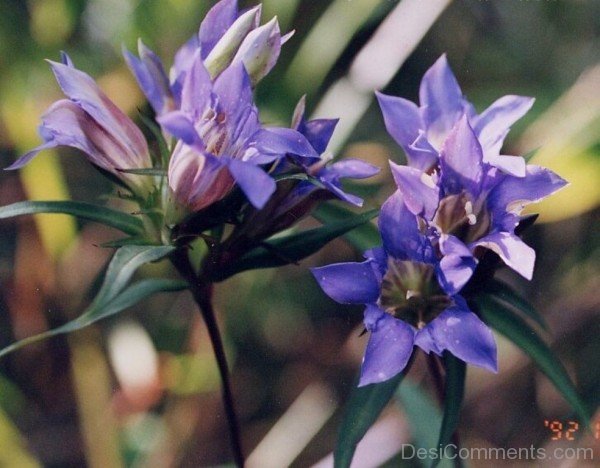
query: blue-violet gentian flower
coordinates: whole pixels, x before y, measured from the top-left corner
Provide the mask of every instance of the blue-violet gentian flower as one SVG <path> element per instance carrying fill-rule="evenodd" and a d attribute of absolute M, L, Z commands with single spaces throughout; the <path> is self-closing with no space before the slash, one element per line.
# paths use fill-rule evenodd
<path fill-rule="evenodd" d="M 261 6 L 240 12 L 237 0 L 221 0 L 209 10 L 201 24 L 198 32 L 179 49 L 175 55 L 174 62 L 168 75 L 162 62 L 157 55 L 140 41 L 138 43 L 139 58 L 124 49 L 124 57 L 157 116 L 179 109 L 182 103 L 182 91 L 187 73 L 191 70 L 198 51 L 211 79 L 215 79 L 229 66 L 241 63 L 245 66 L 253 85 L 259 82 L 274 66 L 279 56 L 282 44 L 288 40 L 293 33 L 282 36 L 276 18 L 260 27 Z"/>
<path fill-rule="evenodd" d="M 365 304 L 364 324 L 370 335 L 363 360 L 359 386 L 382 382 L 392 378 L 405 368 L 416 345 L 427 353 L 441 354 L 446 350 L 468 363 L 496 372 L 497 368 L 496 345 L 490 329 L 470 310 L 462 297 L 445 289 L 443 284 L 438 281 L 436 272 L 439 268 L 434 249 L 428 237 L 420 231 L 417 218 L 407 209 L 402 193 L 398 191 L 383 204 L 379 220 L 379 227 L 383 242 L 382 247 L 370 250 L 365 253 L 366 260 L 361 263 L 354 262 L 335 264 L 312 269 L 312 273 L 326 294 L 339 303 L 348 304 Z"/>
<path fill-rule="evenodd" d="M 440 150 L 439 163 L 432 167 L 428 173 L 414 167 L 402 166 L 391 163 L 392 173 L 408 210 L 424 224 L 423 228 L 443 256 L 440 265 L 444 287 L 450 292 L 459 292 L 470 278 L 477 264 L 477 257 L 482 248 L 490 249 L 500 256 L 505 264 L 527 279 L 532 279 L 535 260 L 535 251 L 521 240 L 513 231 L 519 223 L 521 211 L 527 204 L 540 201 L 565 186 L 567 182 L 551 171 L 535 165 L 527 165 L 525 176 L 521 177 L 506 173 L 486 162 L 483 155 L 483 149 L 465 114 L 450 132 Z"/>
<path fill-rule="evenodd" d="M 258 111 L 253 101 L 253 93 L 250 78 L 243 63 L 233 64 L 226 69 L 213 81 L 205 67 L 200 52 L 196 51 L 194 64 L 186 76 L 181 95 L 181 108 L 163 115 L 157 119 L 165 130 L 180 140 L 175 147 L 168 170 L 169 184 L 178 201 L 193 211 L 197 211 L 225 197 L 236 182 L 254 207 L 262 208 L 275 190 L 275 181 L 261 166 L 271 164 L 288 154 L 315 159 L 319 155 L 304 136 L 294 129 L 277 127 L 263 128 L 258 119 Z"/>
<path fill-rule="evenodd" d="M 75 68 L 69 57 L 63 53 L 62 63 L 49 61 L 56 78 L 67 99 L 62 99 L 52 104 L 42 117 L 42 123 L 39 128 L 44 143 L 22 156 L 7 169 L 18 169 L 24 166 L 42 150 L 62 146 L 69 146 L 83 151 L 92 164 L 118 177 L 140 195 L 146 195 L 151 186 L 148 178 L 119 171 L 119 169 L 142 168 L 150 168 L 152 164 L 146 140 L 139 129 L 101 90 L 89 75 Z"/>
<path fill-rule="evenodd" d="M 466 100 L 444 53 L 425 74 L 421 82 L 419 93 L 420 106 L 403 98 L 376 93 L 382 110 L 386 127 L 389 133 L 404 150 L 407 156 L 409 165 L 426 171 L 435 165 L 444 142 L 452 129 L 463 115 L 466 115 L 482 148 L 484 162 L 517 176 L 526 176 L 525 161 L 522 157 L 499 155 L 504 140 L 512 125 L 524 115 L 533 105 L 534 99 L 529 97 L 510 95 L 501 97 L 480 114 L 477 114 L 472 104 Z"/>

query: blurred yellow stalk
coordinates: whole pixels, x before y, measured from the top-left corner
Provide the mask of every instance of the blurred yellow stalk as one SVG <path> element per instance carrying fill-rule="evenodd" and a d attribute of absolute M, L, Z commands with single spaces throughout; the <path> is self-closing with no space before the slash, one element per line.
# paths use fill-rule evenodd
<path fill-rule="evenodd" d="M 3 447 L 0 451 L 0 466 L 7 468 L 35 468 L 43 466 L 27 451 L 21 436 L 18 430 L 12 423 L 4 412 L 0 409 L 0 447 Z"/>
<path fill-rule="evenodd" d="M 5 125 L 10 139 L 18 152 L 22 153 L 37 146 L 41 141 L 36 132 L 39 116 L 43 110 L 36 103 L 33 96 L 26 90 L 15 85 L 18 81 L 8 79 L 3 85 L 5 99 L 0 102 L 0 115 Z M 21 178 L 28 200 L 65 200 L 70 198 L 68 189 L 56 154 L 52 151 L 46 151 L 20 171 Z M 66 216 L 48 215 L 37 215 L 34 217 L 44 248 L 56 261 L 76 237 L 76 223 L 74 219 Z"/>

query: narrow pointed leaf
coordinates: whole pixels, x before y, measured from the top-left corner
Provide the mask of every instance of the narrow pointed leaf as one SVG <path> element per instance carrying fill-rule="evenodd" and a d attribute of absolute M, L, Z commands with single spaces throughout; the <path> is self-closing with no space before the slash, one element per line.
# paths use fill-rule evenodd
<path fill-rule="evenodd" d="M 0 208 L 0 219 L 8 218 L 17 216 L 42 213 L 66 214 L 96 222 L 115 228 L 127 234 L 134 235 L 143 233 L 144 230 L 142 221 L 138 218 L 132 215 L 116 210 L 105 207 L 83 202 L 67 201 L 24 201 L 1 207 Z"/>
<path fill-rule="evenodd" d="M 344 237 L 354 248 L 361 252 L 381 244 L 381 238 L 377 227 L 371 223 L 364 223 L 359 227 L 345 234 Z M 354 212 L 342 206 L 335 204 L 327 203 L 322 205 L 312 214 L 316 219 L 324 223 L 337 222 L 357 216 Z"/>
<path fill-rule="evenodd" d="M 438 449 L 438 436 L 442 422 L 442 415 L 438 406 L 429 393 L 423 389 L 421 385 L 414 383 L 407 379 L 398 388 L 395 395 L 396 402 L 402 409 L 405 414 L 409 424 L 412 441 L 416 448 L 428 450 L 433 449 Z M 451 460 L 444 458 L 438 461 L 441 468 L 450 468 L 454 465 Z"/>
<path fill-rule="evenodd" d="M 492 327 L 509 339 L 531 357 L 538 367 L 550 380 L 586 426 L 590 425 L 590 415 L 585 403 L 580 398 L 563 365 L 554 355 L 551 350 L 530 326 L 518 315 L 492 296 L 482 293 L 475 301 L 482 319 Z"/>
<path fill-rule="evenodd" d="M 141 237 L 127 237 L 110 241 L 100 244 L 101 247 L 108 248 L 118 248 L 126 246 L 157 246 L 157 241 Z"/>
<path fill-rule="evenodd" d="M 532 320 L 543 329 L 547 331 L 548 327 L 544 319 L 534 307 L 525 299 L 520 296 L 504 283 L 494 279 L 489 282 L 486 286 L 486 291 L 496 299 L 508 305 L 525 316 Z"/>
<path fill-rule="evenodd" d="M 342 421 L 340 425 L 338 438 L 334 453 L 334 468 L 346 468 L 350 466 L 358 444 L 391 399 L 405 374 L 401 373 L 389 380 L 378 384 L 373 384 L 362 387 L 354 387 L 346 404 Z"/>
<path fill-rule="evenodd" d="M 140 112 L 140 117 L 142 121 L 150 131 L 156 139 L 159 148 L 160 156 L 160 163 L 163 167 L 167 167 L 169 160 L 170 156 L 170 152 L 169 147 L 162 132 L 160 128 L 156 123 L 148 117 L 141 113 Z"/>
<path fill-rule="evenodd" d="M 453 435 L 458 425 L 464 394 L 466 374 L 466 363 L 446 351 L 443 356 L 444 366 L 446 370 L 445 392 L 444 399 L 444 411 L 437 447 L 446 446 L 450 443 Z M 434 459 L 431 466 L 435 468 L 440 460 Z"/>
<path fill-rule="evenodd" d="M 131 174 L 139 175 L 152 176 L 158 176 L 163 177 L 167 176 L 167 170 L 163 169 L 155 168 L 133 168 L 131 169 L 123 168 L 116 169 L 120 172 Z"/>
<path fill-rule="evenodd" d="M 331 241 L 357 227 L 366 223 L 379 214 L 375 209 L 363 214 L 355 215 L 351 218 L 327 224 L 321 227 L 264 242 L 264 246 L 255 248 L 229 267 L 216 272 L 217 276 L 213 279 L 220 281 L 242 271 L 253 269 L 277 267 L 299 261 L 315 253 Z"/>
<path fill-rule="evenodd" d="M 54 336 L 75 331 L 90 325 L 101 319 L 114 315 L 155 293 L 164 292 L 181 291 L 187 287 L 185 282 L 176 280 L 156 279 L 142 280 L 130 286 L 107 302 L 102 304 L 93 303 L 81 316 L 55 329 L 30 337 L 26 338 L 0 350 L 0 357 L 1 357 L 26 345 Z"/>
<path fill-rule="evenodd" d="M 117 250 L 110 263 L 107 269 L 103 283 L 93 302 L 94 305 L 101 307 L 123 290 L 137 269 L 144 264 L 159 260 L 174 251 L 176 247 L 170 246 L 136 246 L 125 246 Z"/>

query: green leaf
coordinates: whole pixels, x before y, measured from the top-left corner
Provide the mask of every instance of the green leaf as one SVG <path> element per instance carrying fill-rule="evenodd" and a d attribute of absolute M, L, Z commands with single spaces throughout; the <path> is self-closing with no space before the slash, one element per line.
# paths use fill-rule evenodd
<path fill-rule="evenodd" d="M 138 246 L 144 246 L 157 245 L 157 241 L 149 239 L 142 237 L 136 237 L 127 237 L 110 241 L 100 244 L 101 247 L 108 248 L 119 248 L 125 246 L 129 246 L 133 245 Z"/>
<path fill-rule="evenodd" d="M 124 246 L 116 251 L 107 269 L 103 283 L 93 302 L 96 305 L 100 307 L 116 296 L 125 286 L 137 269 L 144 264 L 159 260 L 174 251 L 176 247 L 170 246 Z"/>
<path fill-rule="evenodd" d="M 67 201 L 24 201 L 1 207 L 0 208 L 0 219 L 24 215 L 40 213 L 55 213 L 66 214 L 96 222 L 118 229 L 127 234 L 133 235 L 142 234 L 144 230 L 143 223 L 139 218 L 123 212 L 105 207 L 83 202 Z"/>
<path fill-rule="evenodd" d="M 59 334 L 77 330 L 91 324 L 100 319 L 119 312 L 145 297 L 153 292 L 178 290 L 185 287 L 184 283 L 167 280 L 149 280 L 141 281 L 123 291 L 134 273 L 143 264 L 159 260 L 175 250 L 173 246 L 126 246 L 118 249 L 108 266 L 101 288 L 92 303 L 81 316 L 62 326 L 44 333 L 23 339 L 1 350 L 0 357 L 30 343 Z"/>
<path fill-rule="evenodd" d="M 332 240 L 367 222 L 379 214 L 376 209 L 363 214 L 355 215 L 350 218 L 324 225 L 324 226 L 268 241 L 262 246 L 255 248 L 239 259 L 232 265 L 217 272 L 213 279 L 220 281 L 240 272 L 253 269 L 277 267 L 299 261 L 311 255 L 319 250 Z"/>
<path fill-rule="evenodd" d="M 159 176 L 163 177 L 167 176 L 167 171 L 163 169 L 155 168 L 129 168 L 131 169 L 123 168 L 117 168 L 116 170 L 120 172 L 131 174 L 139 175 L 154 176 Z"/>
<path fill-rule="evenodd" d="M 519 316 L 501 302 L 488 294 L 482 294 L 475 299 L 480 314 L 483 320 L 514 343 L 533 359 L 540 370 L 546 375 L 585 424 L 589 427 L 590 421 L 590 414 L 585 404 L 580 398 L 563 365 L 554 355 L 551 350 L 530 326 Z"/>
<path fill-rule="evenodd" d="M 410 432 L 412 437 L 412 441 L 417 449 L 426 449 L 424 450 L 438 449 L 438 436 L 442 422 L 442 416 L 438 406 L 428 393 L 419 385 L 407 379 L 397 390 L 395 396 L 395 400 L 402 408 L 410 425 Z M 439 461 L 441 468 L 451 468 L 453 465 L 452 461 L 444 458 Z"/>
<path fill-rule="evenodd" d="M 358 444 L 368 430 L 391 399 L 405 374 L 401 373 L 389 380 L 378 384 L 373 384 L 362 387 L 354 387 L 346 404 L 341 424 L 339 430 L 338 438 L 334 453 L 334 468 L 345 468 L 349 467 Z"/>
<path fill-rule="evenodd" d="M 155 293 L 162 292 L 170 292 L 183 290 L 188 286 L 185 282 L 177 280 L 157 279 L 147 279 L 135 283 L 103 304 L 98 304 L 95 302 L 79 317 L 57 328 L 19 341 L 0 350 L 0 357 L 1 357 L 26 345 L 54 336 L 79 330 L 92 324 L 102 319 L 116 314 L 133 305 L 143 299 Z"/>
<path fill-rule="evenodd" d="M 499 280 L 493 279 L 486 286 L 486 292 L 490 293 L 496 299 L 510 306 L 532 320 L 544 330 L 548 330 L 548 327 L 542 316 L 539 313 L 528 301 L 521 297 L 516 293 L 507 285 Z"/>
<path fill-rule="evenodd" d="M 345 234 L 344 237 L 354 248 L 361 252 L 377 246 L 381 244 L 381 238 L 377 227 L 371 223 L 364 223 L 359 227 Z M 313 214 L 314 217 L 325 224 L 333 222 L 337 222 L 357 216 L 354 212 L 338 204 L 324 203 Z"/>
<path fill-rule="evenodd" d="M 168 167 L 169 160 L 171 152 L 163 134 L 160 128 L 156 123 L 148 117 L 142 113 L 139 113 L 140 118 L 153 135 L 155 138 L 158 144 L 160 155 L 160 161 L 156 161 L 164 168 Z"/>
<path fill-rule="evenodd" d="M 444 401 L 444 411 L 437 447 L 445 447 L 450 443 L 453 435 L 458 425 L 464 394 L 466 374 L 466 366 L 465 362 L 457 358 L 450 353 L 446 351 L 443 355 L 444 366 L 446 370 L 445 390 Z M 435 459 L 432 463 L 432 468 L 436 467 L 440 459 Z"/>

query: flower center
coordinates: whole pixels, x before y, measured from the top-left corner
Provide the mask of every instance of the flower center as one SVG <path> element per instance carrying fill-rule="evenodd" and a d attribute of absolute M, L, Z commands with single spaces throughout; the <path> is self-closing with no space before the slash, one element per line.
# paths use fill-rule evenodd
<path fill-rule="evenodd" d="M 206 146 L 206 150 L 216 156 L 223 154 L 229 145 L 229 135 L 225 124 L 227 120 L 227 116 L 221 112 L 216 112 L 210 108 L 205 111 L 200 122 L 200 126 L 198 130 L 199 134 Z"/>
<path fill-rule="evenodd" d="M 454 235 L 465 243 L 469 243 L 479 239 L 488 233 L 490 225 L 490 215 L 484 206 L 475 206 L 466 193 L 464 192 L 447 196 L 440 201 L 438 209 L 433 220 L 433 223 L 441 233 Z"/>
<path fill-rule="evenodd" d="M 390 257 L 388 261 L 388 267 L 382 281 L 381 293 L 378 304 L 382 309 L 398 318 L 403 320 L 418 328 L 422 328 L 437 316 L 451 304 L 451 299 L 442 291 L 435 278 L 433 265 L 418 262 L 398 260 Z"/>

